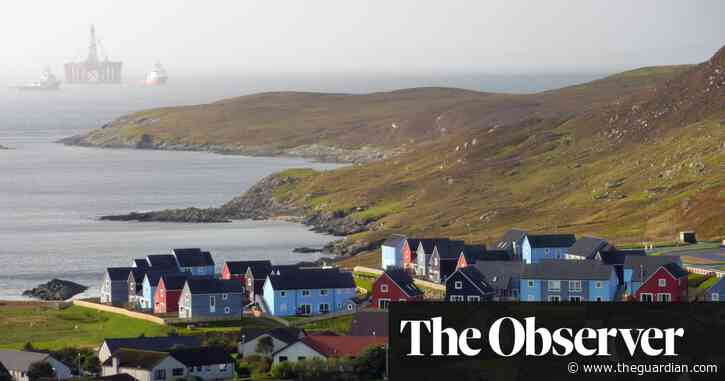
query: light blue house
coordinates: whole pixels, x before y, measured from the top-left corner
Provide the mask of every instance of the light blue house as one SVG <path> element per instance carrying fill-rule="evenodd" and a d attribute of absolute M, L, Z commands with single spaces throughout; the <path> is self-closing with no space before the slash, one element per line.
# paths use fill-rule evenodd
<path fill-rule="evenodd" d="M 242 284 L 237 280 L 224 280 L 209 278 L 189 278 L 184 286 L 179 299 L 179 318 L 186 319 L 190 321 L 225 320 L 237 320 L 241 318 L 244 298 Z"/>
<path fill-rule="evenodd" d="M 645 281 L 661 267 L 670 263 L 682 264 L 680 256 L 670 256 L 662 255 L 660 256 L 627 256 L 624 261 L 623 268 L 623 280 L 627 294 L 634 295 L 643 283 Z"/>
<path fill-rule="evenodd" d="M 522 248 L 522 259 L 524 263 L 535 263 L 549 259 L 566 259 L 569 248 L 577 241 L 573 234 L 536 235 L 527 234 L 523 239 Z"/>
<path fill-rule="evenodd" d="M 142 289 L 141 294 L 138 298 L 138 307 L 142 310 L 153 310 L 155 305 L 154 297 L 156 292 L 157 287 L 162 276 L 166 274 L 173 274 L 179 272 L 174 270 L 170 270 L 168 271 L 148 271 L 145 275 L 143 279 Z"/>
<path fill-rule="evenodd" d="M 266 278 L 263 288 L 263 304 L 268 313 L 277 316 L 316 315 L 346 310 L 349 301 L 356 297 L 356 286 L 351 273 L 341 271 L 337 269 L 300 269 L 287 268 L 276 270 Z"/>
<path fill-rule="evenodd" d="M 381 266 L 384 270 L 390 267 L 403 267 L 403 247 L 406 237 L 402 235 L 394 234 L 381 245 Z"/>
<path fill-rule="evenodd" d="M 215 276 L 215 263 L 210 253 L 206 251 L 202 251 L 198 248 L 187 248 L 185 249 L 171 249 L 172 253 L 175 257 L 181 271 L 191 274 L 193 276 L 204 276 L 211 277 Z"/>
<path fill-rule="evenodd" d="M 618 279 L 613 267 L 594 260 L 569 261 L 563 260 L 548 260 L 531 264 L 525 264 L 521 275 L 519 295 L 521 301 L 548 302 L 577 302 L 588 301 L 592 302 L 607 301 L 614 301 L 618 290 Z"/>

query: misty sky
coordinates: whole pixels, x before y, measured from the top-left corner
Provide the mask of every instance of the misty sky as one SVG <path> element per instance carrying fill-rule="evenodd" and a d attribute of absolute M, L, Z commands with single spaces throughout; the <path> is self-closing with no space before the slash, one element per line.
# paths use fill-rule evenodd
<path fill-rule="evenodd" d="M 0 9 L 0 71 L 5 75 L 35 74 L 46 64 L 61 74 L 63 62 L 86 57 L 89 24 L 94 23 L 109 58 L 124 61 L 126 72 L 145 71 L 158 59 L 177 75 L 273 73 L 284 74 L 342 72 L 432 73 L 468 72 L 491 73 L 552 72 L 607 72 L 648 65 L 700 62 L 706 59 L 725 43 L 725 0 L 683 1 L 649 0 L 594 1 L 578 0 L 517 1 L 507 0 L 369 0 L 347 1 L 291 0 L 179 1 L 22 0 L 3 2 Z"/>

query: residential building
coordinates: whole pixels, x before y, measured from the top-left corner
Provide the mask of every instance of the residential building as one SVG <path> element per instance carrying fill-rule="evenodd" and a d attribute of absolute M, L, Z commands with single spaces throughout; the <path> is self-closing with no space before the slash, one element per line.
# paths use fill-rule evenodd
<path fill-rule="evenodd" d="M 420 241 L 419 239 L 411 238 L 406 238 L 403 242 L 402 250 L 403 262 L 403 269 L 414 271 L 417 264 L 417 251 Z"/>
<path fill-rule="evenodd" d="M 129 300 L 129 287 L 128 283 L 129 279 L 129 275 L 132 270 L 132 267 L 114 267 L 110 268 L 107 268 L 100 289 L 100 302 L 105 304 L 122 305 L 128 304 Z"/>
<path fill-rule="evenodd" d="M 706 290 L 704 294 L 704 300 L 711 302 L 725 302 L 725 277 L 720 277 L 722 278 L 718 278 L 717 282 L 715 283 Z"/>
<path fill-rule="evenodd" d="M 162 275 L 158 282 L 154 296 L 154 314 L 165 314 L 170 313 L 177 314 L 179 310 L 178 305 L 181 293 L 186 283 L 186 280 L 190 277 L 188 273 L 175 273 L 171 274 L 166 274 Z"/>
<path fill-rule="evenodd" d="M 238 346 L 238 353 L 243 357 L 254 355 L 260 355 L 265 356 L 270 354 L 261 353 L 257 353 L 257 346 L 260 340 L 268 337 L 272 343 L 271 353 L 274 353 L 306 336 L 304 329 L 289 327 L 281 327 L 269 330 L 251 329 L 247 329 L 243 328 L 240 332 L 240 342 Z"/>
<path fill-rule="evenodd" d="M 365 310 L 356 312 L 352 319 L 350 333 L 351 336 L 378 336 L 389 337 L 389 326 L 388 321 L 389 313 L 384 310 Z"/>
<path fill-rule="evenodd" d="M 216 347 L 198 347 L 196 348 L 184 348 L 174 349 L 169 352 L 171 356 L 186 366 L 187 374 L 188 378 L 199 378 L 203 380 L 229 380 L 234 379 L 236 375 L 235 368 L 235 361 L 224 348 Z"/>
<path fill-rule="evenodd" d="M 645 302 L 687 302 L 688 286 L 688 273 L 681 265 L 673 262 L 659 266 L 654 272 L 647 275 L 643 279 L 641 284 L 631 296 L 635 300 Z"/>
<path fill-rule="evenodd" d="M 116 351 L 105 361 L 101 364 L 102 376 L 106 377 L 121 374 L 127 374 L 139 381 L 170 381 L 185 378 L 187 377 L 187 367 L 179 361 L 166 352 L 145 351 L 141 350 L 123 348 Z"/>
<path fill-rule="evenodd" d="M 527 231 L 517 228 L 513 228 L 508 230 L 496 244 L 495 248 L 499 250 L 503 250 L 507 252 L 511 255 L 513 259 L 521 260 L 523 253 L 523 243 L 524 239 L 527 234 Z"/>
<path fill-rule="evenodd" d="M 251 303 L 257 301 L 257 296 L 262 296 L 265 282 L 269 274 L 273 271 L 273 267 L 270 261 L 261 261 L 249 265 L 245 277 L 246 285 L 244 289 L 245 291 L 246 300 Z"/>
<path fill-rule="evenodd" d="M 468 266 L 457 270 L 446 279 L 446 293 L 445 300 L 449 302 L 481 302 L 493 300 L 496 293 L 494 289 L 488 284 L 484 277 L 475 266 Z"/>
<path fill-rule="evenodd" d="M 196 321 L 202 321 L 212 319 L 240 319 L 242 314 L 243 289 L 237 280 L 223 280 L 208 278 L 200 278 L 192 277 L 187 280 L 180 297 L 179 304 L 179 317 L 185 319 Z"/>
<path fill-rule="evenodd" d="M 386 269 L 390 267 L 403 267 L 403 245 L 406 239 L 404 235 L 394 234 L 381 244 L 381 268 Z"/>
<path fill-rule="evenodd" d="M 144 259 L 134 259 L 132 263 L 132 267 L 140 269 L 149 269 L 150 266 L 146 258 L 142 258 Z"/>
<path fill-rule="evenodd" d="M 480 261 L 473 266 L 483 275 L 486 282 L 493 289 L 495 294 L 494 299 L 500 301 L 519 301 L 520 279 L 524 266 L 523 262 L 517 261 Z"/>
<path fill-rule="evenodd" d="M 247 293 L 247 286 L 246 275 L 250 266 L 259 266 L 271 269 L 273 264 L 268 260 L 255 260 L 251 261 L 229 261 L 225 263 L 221 277 L 223 279 L 234 279 L 239 280 L 242 285 L 245 289 L 245 293 Z M 263 280 L 259 286 L 263 285 Z"/>
<path fill-rule="evenodd" d="M 388 269 L 373 283 L 371 294 L 371 304 L 373 308 L 387 310 L 388 304 L 392 301 L 416 301 L 423 300 L 424 294 L 415 284 L 413 279 L 405 270 L 399 269 Z"/>
<path fill-rule="evenodd" d="M 143 281 L 141 294 L 138 299 L 138 308 L 142 310 L 151 311 L 154 309 L 155 303 L 155 297 L 158 284 L 162 276 L 169 274 L 181 275 L 181 273 L 176 270 L 171 269 L 167 271 L 156 271 L 152 270 L 148 271 L 144 277 Z"/>
<path fill-rule="evenodd" d="M 291 267 L 276 268 L 267 278 L 264 284 L 262 297 L 263 305 L 267 312 L 276 316 L 315 315 L 343 311 L 345 307 L 345 303 L 356 296 L 356 287 L 352 273 L 333 268 L 327 269 L 303 269 Z"/>
<path fill-rule="evenodd" d="M 153 254 L 146 257 L 149 267 L 155 271 L 178 272 L 180 271 L 178 264 L 174 255 L 168 254 Z"/>
<path fill-rule="evenodd" d="M 287 346 L 273 354 L 273 364 L 278 364 L 284 362 L 293 362 L 317 358 L 321 359 L 338 358 L 354 358 L 358 357 L 367 349 L 377 346 L 381 347 L 387 344 L 388 338 L 381 336 L 321 336 L 306 336 L 292 344 Z"/>
<path fill-rule="evenodd" d="M 602 260 L 602 252 L 611 252 L 617 250 L 605 240 L 603 239 L 593 237 L 583 236 L 576 240 L 576 241 L 569 249 L 565 257 L 565 258 L 574 260 L 579 259 Z"/>
<path fill-rule="evenodd" d="M 544 260 L 539 262 L 524 265 L 520 281 L 520 301 L 553 302 L 567 301 L 574 302 L 614 301 L 618 288 L 618 281 L 615 272 L 611 266 L 605 265 L 597 261 Z"/>
<path fill-rule="evenodd" d="M 171 249 L 172 253 L 175 257 L 178 265 L 182 272 L 186 272 L 194 276 L 215 276 L 215 264 L 210 252 L 204 251 L 198 248 L 186 248 L 184 249 Z"/>
<path fill-rule="evenodd" d="M 438 247 L 440 247 L 439 251 L 445 251 L 446 253 L 450 242 L 448 238 L 433 238 L 431 239 L 420 239 L 418 247 L 416 251 L 416 262 L 414 271 L 417 276 L 428 277 L 429 263 L 431 258 Z"/>
<path fill-rule="evenodd" d="M 471 245 L 465 245 L 465 249 L 460 254 L 456 266 L 457 269 L 473 265 L 480 261 L 510 261 L 514 258 L 508 251 L 502 250 L 487 250 L 485 246 Z"/>
<path fill-rule="evenodd" d="M 72 377 L 70 368 L 46 353 L 41 353 L 22 351 L 0 349 L 0 362 L 8 372 L 14 381 L 30 381 L 27 374 L 31 364 L 41 362 L 48 363 L 54 369 L 55 379 L 61 380 L 68 379 Z"/>
<path fill-rule="evenodd" d="M 522 260 L 526 263 L 536 263 L 543 260 L 554 259 L 566 259 L 569 249 L 576 241 L 574 234 L 558 234 L 536 235 L 527 234 L 524 238 L 522 245 Z"/>
<path fill-rule="evenodd" d="M 668 256 L 664 255 L 658 256 L 627 255 L 624 260 L 623 267 L 623 274 L 625 290 L 626 294 L 631 296 L 636 294 L 638 290 L 646 279 L 656 272 L 662 266 L 671 263 L 675 263 L 681 266 L 682 262 L 680 256 Z"/>
<path fill-rule="evenodd" d="M 461 255 L 465 255 L 464 253 L 468 252 L 471 259 L 480 256 L 485 250 L 485 246 L 467 245 L 462 241 L 454 241 L 450 240 L 435 246 L 433 252 L 428 261 L 427 277 L 431 282 L 441 283 L 445 282 L 447 277 L 455 271 Z"/>
<path fill-rule="evenodd" d="M 143 280 L 149 268 L 145 267 L 147 268 L 133 267 L 129 273 L 128 283 L 128 306 L 138 306 L 141 298 L 143 294 Z"/>
<path fill-rule="evenodd" d="M 202 339 L 198 336 L 160 336 L 158 337 L 119 338 L 109 338 L 104 340 L 98 351 L 98 356 L 101 363 L 109 359 L 113 353 L 122 348 L 133 349 L 144 351 L 165 352 L 175 348 L 188 347 L 192 348 L 202 346 Z"/>

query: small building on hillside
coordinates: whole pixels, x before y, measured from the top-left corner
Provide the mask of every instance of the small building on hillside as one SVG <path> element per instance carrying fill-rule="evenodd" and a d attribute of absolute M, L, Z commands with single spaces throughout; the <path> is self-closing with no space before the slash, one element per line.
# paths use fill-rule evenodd
<path fill-rule="evenodd" d="M 187 377 L 187 369 L 185 365 L 166 352 L 161 352 L 145 351 L 133 349 L 122 348 L 113 353 L 108 359 L 101 364 L 102 376 L 106 377 L 121 374 L 127 374 L 139 381 L 170 381 L 180 379 Z"/>
<path fill-rule="evenodd" d="M 129 275 L 132 270 L 132 267 L 114 267 L 110 268 L 107 268 L 100 288 L 100 302 L 106 304 L 120 305 L 119 306 L 128 304 L 129 300 Z"/>
<path fill-rule="evenodd" d="M 420 239 L 418 247 L 416 251 L 416 262 L 414 271 L 417 276 L 428 278 L 428 274 L 430 259 L 436 251 L 447 253 L 450 244 L 450 240 L 447 238 L 434 238 L 430 239 Z"/>
<path fill-rule="evenodd" d="M 98 351 L 98 356 L 101 363 L 109 359 L 113 353 L 122 348 L 133 349 L 144 351 L 166 352 L 172 349 L 186 347 L 193 348 L 202 346 L 202 341 L 200 336 L 159 336 L 157 337 L 118 338 L 108 338 L 103 341 Z"/>
<path fill-rule="evenodd" d="M 485 247 L 481 250 L 472 245 L 467 245 L 462 241 L 455 241 L 449 240 L 446 245 L 444 241 L 435 247 L 432 254 L 428 260 L 428 269 L 426 272 L 429 280 L 436 283 L 441 283 L 446 281 L 447 277 L 455 271 L 458 263 L 459 258 L 462 253 L 468 252 L 472 253 L 471 256 L 476 255 L 479 251 L 485 251 Z"/>
<path fill-rule="evenodd" d="M 322 359 L 339 358 L 357 358 L 367 350 L 372 347 L 378 346 L 381 347 L 387 344 L 388 338 L 380 336 L 320 336 L 306 336 L 292 344 L 278 351 L 273 354 L 273 364 L 310 360 L 316 358 Z"/>
<path fill-rule="evenodd" d="M 242 287 L 237 280 L 222 280 L 210 278 L 198 278 L 192 277 L 187 280 L 180 297 L 179 304 L 179 318 L 195 321 L 215 320 L 226 319 L 240 319 L 242 315 L 242 308 L 243 294 Z"/>
<path fill-rule="evenodd" d="M 402 250 L 403 262 L 403 268 L 410 271 L 414 271 L 417 264 L 417 251 L 420 241 L 419 239 L 413 238 L 406 238 L 403 242 Z"/>
<path fill-rule="evenodd" d="M 662 265 L 653 272 L 644 278 L 640 286 L 631 296 L 635 300 L 643 302 L 688 302 L 688 273 L 682 266 L 676 263 L 668 263 Z"/>
<path fill-rule="evenodd" d="M 276 352 L 306 336 L 305 330 L 293 327 L 281 327 L 268 330 L 242 328 L 240 332 L 240 342 L 238 346 L 238 352 L 243 358 L 252 355 L 258 355 L 265 356 L 269 354 L 257 352 L 257 348 L 260 341 L 266 338 L 271 341 L 272 345 L 270 354 Z"/>
<path fill-rule="evenodd" d="M 536 263 L 544 260 L 555 259 L 565 259 L 571 246 L 577 241 L 573 234 L 558 234 L 536 235 L 527 234 L 524 238 L 522 246 L 522 260 L 526 263 Z"/>
<path fill-rule="evenodd" d="M 472 266 L 468 266 L 457 270 L 450 276 L 446 279 L 446 293 L 445 300 L 448 302 L 481 302 L 493 300 L 496 293 L 494 289 L 488 284 L 484 276 L 480 273 L 476 267 Z"/>
<path fill-rule="evenodd" d="M 14 381 L 31 381 L 28 376 L 28 371 L 33 363 L 48 363 L 54 370 L 55 374 L 53 378 L 59 380 L 64 380 L 72 377 L 71 371 L 69 367 L 57 360 L 49 354 L 43 353 L 32 352 L 0 349 L 0 362 L 8 372 Z"/>
<path fill-rule="evenodd" d="M 390 301 L 401 301 L 406 302 L 423 300 L 425 294 L 415 284 L 413 279 L 405 270 L 399 269 L 389 269 L 382 274 L 372 285 L 371 298 L 371 307 L 387 311 Z"/>
<path fill-rule="evenodd" d="M 725 302 L 725 277 L 720 277 L 722 278 L 718 278 L 718 281 L 708 288 L 705 292 L 703 296 L 705 301 L 712 302 Z"/>
<path fill-rule="evenodd" d="M 403 252 L 402 254 L 403 246 L 406 238 L 404 235 L 394 234 L 381 244 L 381 268 L 386 269 L 390 267 L 402 267 L 403 263 Z"/>
<path fill-rule="evenodd" d="M 612 267 L 596 261 L 545 260 L 524 266 L 520 282 L 520 301 L 551 302 L 603 302 L 614 301 L 618 288 L 618 282 L 616 274 Z"/>
<path fill-rule="evenodd" d="M 154 294 L 154 314 L 166 314 L 170 313 L 177 314 L 179 309 L 179 300 L 187 279 L 191 276 L 187 273 L 174 273 L 172 274 L 164 274 L 160 278 Z"/>
<path fill-rule="evenodd" d="M 628 295 L 635 295 L 645 280 L 653 274 L 662 266 L 671 263 L 675 263 L 681 266 L 682 262 L 680 256 L 666 256 L 668 255 L 653 256 L 629 255 L 625 257 L 623 266 L 623 274 L 625 290 Z"/>
<path fill-rule="evenodd" d="M 215 276 L 215 264 L 210 252 L 202 250 L 198 248 L 185 248 L 183 249 L 171 249 L 172 253 L 175 257 L 179 267 L 182 272 L 186 272 L 194 276 Z"/>
<path fill-rule="evenodd" d="M 356 287 L 352 273 L 335 268 L 323 269 L 309 269 L 289 267 L 285 268 L 276 268 L 267 278 L 264 284 L 262 299 L 267 312 L 275 316 L 293 316 L 298 315 L 305 316 L 322 314 L 343 311 L 345 307 L 345 303 L 356 296 Z"/>
<path fill-rule="evenodd" d="M 520 279 L 524 266 L 523 262 L 517 261 L 479 261 L 474 266 L 483 276 L 489 286 L 493 289 L 495 294 L 494 299 L 500 301 L 519 301 Z"/>
<path fill-rule="evenodd" d="M 578 260 L 587 259 L 592 260 L 596 259 L 601 261 L 603 253 L 613 252 L 615 248 L 603 239 L 592 237 L 583 236 L 576 240 L 576 241 L 569 249 L 564 259 Z"/>
<path fill-rule="evenodd" d="M 513 259 L 517 259 L 519 260 L 522 258 L 523 242 L 524 239 L 527 234 L 526 230 L 516 228 L 512 228 L 505 232 L 501 239 L 494 245 L 496 249 L 501 250 L 507 251 L 511 255 Z"/>
<path fill-rule="evenodd" d="M 679 233 L 679 242 L 689 244 L 693 244 L 697 243 L 696 232 L 694 231 L 683 231 Z"/>

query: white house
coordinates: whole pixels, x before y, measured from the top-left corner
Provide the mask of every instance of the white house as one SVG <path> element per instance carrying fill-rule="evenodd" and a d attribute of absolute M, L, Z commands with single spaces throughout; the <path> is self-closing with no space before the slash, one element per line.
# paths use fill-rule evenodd
<path fill-rule="evenodd" d="M 49 364 L 54 370 L 56 378 L 61 380 L 71 378 L 71 370 L 64 364 L 60 362 L 48 354 L 43 353 L 29 352 L 10 350 L 0 350 L 0 363 L 4 364 L 14 381 L 29 381 L 27 374 L 31 364 L 39 362 L 44 362 Z"/>

